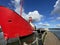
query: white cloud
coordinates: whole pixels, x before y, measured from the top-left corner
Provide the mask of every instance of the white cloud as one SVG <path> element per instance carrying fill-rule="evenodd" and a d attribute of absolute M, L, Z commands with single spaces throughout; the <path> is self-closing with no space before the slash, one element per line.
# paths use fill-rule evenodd
<path fill-rule="evenodd" d="M 58 20 L 60 20 L 60 17 L 55 18 Z"/>
<path fill-rule="evenodd" d="M 54 22 L 60 21 L 60 17 L 55 17 L 55 18 L 50 20 L 51 23 L 56 23 Z"/>
<path fill-rule="evenodd" d="M 24 11 L 24 9 L 21 10 L 23 10 L 22 13 L 22 17 L 26 19 L 27 20 L 29 20 L 29 17 L 32 17 L 32 20 L 35 21 L 40 21 L 43 16 L 41 14 L 40 15 L 38 11 L 29 12 L 27 15 Z M 13 0 L 11 1 L 13 5 L 14 3 L 15 10 L 19 15 L 20 13 L 20 0 Z"/>
<path fill-rule="evenodd" d="M 40 22 L 39 25 L 42 25 L 44 23 Z"/>
<path fill-rule="evenodd" d="M 41 26 L 50 26 L 50 24 L 46 23 L 48 24 L 44 24 Z"/>
<path fill-rule="evenodd" d="M 31 18 L 32 16 L 32 20 L 35 21 L 40 21 L 41 20 L 43 16 L 41 14 L 40 15 L 38 11 L 32 11 L 34 12 L 30 12 L 25 16 L 28 21 L 30 16 Z"/>
<path fill-rule="evenodd" d="M 58 27 L 60 27 L 60 24 L 55 25 Z"/>
<path fill-rule="evenodd" d="M 19 14 L 20 14 L 20 0 L 12 0 L 11 2 L 14 6 L 15 7 L 15 11 Z"/>
<path fill-rule="evenodd" d="M 60 14 L 60 0 L 57 0 L 54 6 L 54 8 L 52 12 L 52 14 Z"/>
<path fill-rule="evenodd" d="M 50 24 L 46 23 L 39 23 L 40 26 L 50 26 Z"/>

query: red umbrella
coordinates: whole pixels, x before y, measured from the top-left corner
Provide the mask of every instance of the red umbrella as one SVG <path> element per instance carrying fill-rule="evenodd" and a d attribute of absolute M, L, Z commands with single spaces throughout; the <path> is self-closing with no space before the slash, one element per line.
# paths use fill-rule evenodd
<path fill-rule="evenodd" d="M 3 33 L 4 31 L 4 36 L 8 38 L 14 38 L 18 36 L 20 37 L 27 36 L 33 33 L 33 29 L 29 23 L 23 18 L 15 12 L 5 7 L 1 6 L 0 7 L 0 24 L 2 27 Z"/>

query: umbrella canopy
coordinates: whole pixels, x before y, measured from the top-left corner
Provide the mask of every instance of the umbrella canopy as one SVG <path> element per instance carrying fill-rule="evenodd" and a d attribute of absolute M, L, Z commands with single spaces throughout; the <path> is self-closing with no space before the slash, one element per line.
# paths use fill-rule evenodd
<path fill-rule="evenodd" d="M 0 24 L 2 28 L 3 33 L 4 31 L 4 36 L 10 38 L 14 38 L 18 36 L 20 37 L 27 36 L 33 33 L 33 29 L 29 23 L 23 18 L 15 12 L 14 11 L 2 6 L 0 6 Z"/>

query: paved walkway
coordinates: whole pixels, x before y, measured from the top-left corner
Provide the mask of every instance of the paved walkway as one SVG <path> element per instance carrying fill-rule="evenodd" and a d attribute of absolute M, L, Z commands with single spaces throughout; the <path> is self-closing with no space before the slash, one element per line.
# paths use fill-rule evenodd
<path fill-rule="evenodd" d="M 60 45 L 60 41 L 53 33 L 49 32 L 47 32 L 47 36 L 46 34 L 44 45 Z"/>

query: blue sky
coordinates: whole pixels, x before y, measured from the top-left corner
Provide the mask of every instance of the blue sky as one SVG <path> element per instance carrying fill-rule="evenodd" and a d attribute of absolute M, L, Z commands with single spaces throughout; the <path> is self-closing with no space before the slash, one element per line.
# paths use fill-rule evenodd
<path fill-rule="evenodd" d="M 28 10 L 25 12 L 35 11 L 33 10 L 38 10 L 39 12 L 40 13 L 45 14 L 43 15 L 48 14 L 49 14 L 53 8 L 54 4 L 55 4 L 56 0 L 24 0 L 24 6 L 25 10 Z"/>
<path fill-rule="evenodd" d="M 34 22 L 35 25 L 39 28 L 39 27 L 43 27 L 44 28 L 45 27 L 45 28 L 48 27 L 48 28 L 60 27 L 55 25 L 57 25 L 60 24 L 60 14 L 51 14 L 52 11 L 54 10 L 54 6 L 55 5 L 57 0 L 24 0 L 24 2 L 23 2 L 23 9 L 24 9 L 24 13 L 27 14 L 30 12 L 38 11 L 39 14 L 43 16 L 42 19 L 40 19 L 40 21 L 37 22 Z M 10 9 L 15 10 L 14 4 L 11 3 L 12 0 L 0 0 L 0 5 L 6 6 L 6 7 L 9 7 Z M 14 1 L 14 0 L 13 0 Z M 59 17 L 59 18 L 58 17 Z M 58 20 L 57 20 L 58 19 Z"/>

